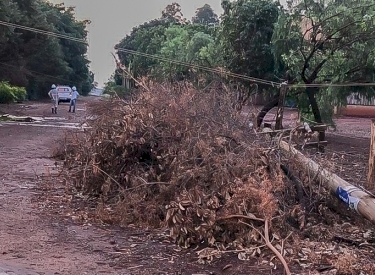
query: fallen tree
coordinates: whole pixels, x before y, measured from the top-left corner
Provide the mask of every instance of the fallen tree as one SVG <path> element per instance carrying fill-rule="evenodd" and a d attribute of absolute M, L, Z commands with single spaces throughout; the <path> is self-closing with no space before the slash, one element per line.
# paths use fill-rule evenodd
<path fill-rule="evenodd" d="M 316 174 L 318 180 L 325 184 L 328 189 L 333 193 L 341 200 L 346 203 L 349 208 L 356 210 L 360 214 L 370 221 L 375 224 L 375 198 L 369 193 L 351 184 L 339 177 L 335 174 L 323 168 L 318 164 L 312 160 L 306 157 L 300 152 L 294 148 L 288 143 L 284 141 L 280 141 L 280 147 L 285 154 L 293 157 L 294 161 L 295 160 L 309 172 Z"/>

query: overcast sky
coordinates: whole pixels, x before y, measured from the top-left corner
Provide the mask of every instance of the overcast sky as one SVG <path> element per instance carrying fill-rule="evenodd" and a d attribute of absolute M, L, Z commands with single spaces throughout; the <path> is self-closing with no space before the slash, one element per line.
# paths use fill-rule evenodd
<path fill-rule="evenodd" d="M 65 3 L 65 6 L 72 6 L 76 7 L 76 18 L 80 20 L 87 19 L 92 21 L 88 28 L 89 34 L 88 33 L 89 44 L 88 57 L 91 62 L 90 66 L 95 75 L 95 79 L 101 87 L 115 70 L 115 63 L 111 54 L 114 50 L 114 46 L 131 31 L 133 27 L 161 16 L 161 11 L 169 4 L 173 2 L 177 2 L 181 5 L 183 16 L 189 19 L 194 15 L 197 8 L 201 7 L 205 4 L 208 3 L 219 16 L 222 12 L 221 5 L 221 0 L 125 0 L 49 0 L 54 3 Z"/>

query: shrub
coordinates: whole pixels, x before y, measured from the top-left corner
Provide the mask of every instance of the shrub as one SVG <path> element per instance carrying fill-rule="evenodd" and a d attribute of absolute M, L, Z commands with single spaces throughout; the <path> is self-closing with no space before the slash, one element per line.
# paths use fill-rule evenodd
<path fill-rule="evenodd" d="M 11 88 L 11 89 L 15 98 L 15 101 L 22 101 L 27 99 L 27 92 L 25 88 L 23 87 L 18 87 L 14 86 L 12 87 Z"/>
<path fill-rule="evenodd" d="M 26 88 L 22 87 L 12 86 L 7 82 L 0 82 L 0 103 L 9 103 L 17 101 L 25 100 L 27 96 Z"/>

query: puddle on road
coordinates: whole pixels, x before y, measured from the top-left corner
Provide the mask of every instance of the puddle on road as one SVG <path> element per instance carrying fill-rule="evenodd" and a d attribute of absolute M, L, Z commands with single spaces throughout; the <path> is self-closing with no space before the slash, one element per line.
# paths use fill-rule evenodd
<path fill-rule="evenodd" d="M 86 125 L 88 124 L 72 123 L 47 124 L 45 123 L 37 123 L 17 122 L 0 122 L 0 126 L 5 125 L 12 125 L 25 126 L 44 127 L 58 128 L 73 129 L 80 129 L 80 130 L 92 128 Z"/>
<path fill-rule="evenodd" d="M 33 118 L 28 116 L 27 117 L 23 116 L 15 116 L 7 114 L 5 114 L 0 116 L 0 122 L 5 121 L 13 121 L 30 122 L 37 120 Z"/>
<path fill-rule="evenodd" d="M 27 126 L 46 127 L 61 128 L 74 129 L 78 129 L 82 130 L 84 129 L 91 128 L 85 123 L 81 123 L 63 122 L 67 118 L 57 117 L 46 117 L 14 116 L 8 114 L 0 116 L 0 126 L 5 125 L 12 125 Z"/>
<path fill-rule="evenodd" d="M 32 118 L 43 121 L 44 120 L 67 120 L 66 118 L 62 117 L 32 117 Z"/>

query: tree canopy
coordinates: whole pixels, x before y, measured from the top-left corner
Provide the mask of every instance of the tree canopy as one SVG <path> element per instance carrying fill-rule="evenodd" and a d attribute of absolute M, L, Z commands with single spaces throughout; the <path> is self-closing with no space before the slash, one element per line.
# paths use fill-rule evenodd
<path fill-rule="evenodd" d="M 121 40 L 115 47 L 118 51 L 118 55 L 121 63 L 131 70 L 132 74 L 136 77 L 145 76 L 147 75 L 162 80 L 172 80 L 185 79 L 196 80 L 201 71 L 193 70 L 185 64 L 188 64 L 212 66 L 216 64 L 214 56 L 216 53 L 214 48 L 215 38 L 215 31 L 213 27 L 206 24 L 193 24 L 187 21 L 182 15 L 179 5 L 175 3 L 167 6 L 162 13 L 161 17 L 142 24 L 133 28 L 130 34 Z M 132 54 L 121 51 L 121 49 L 133 50 L 150 56 Z M 179 65 L 169 61 L 181 62 L 185 65 Z"/>
<path fill-rule="evenodd" d="M 192 23 L 197 24 L 215 25 L 219 23 L 219 19 L 218 16 L 213 10 L 210 5 L 206 4 L 205 5 L 201 7 L 196 10 L 195 15 L 192 19 Z"/>
<path fill-rule="evenodd" d="M 233 2 L 225 1 L 222 2 L 224 13 L 222 17 L 221 30 L 221 39 L 223 46 L 223 53 L 224 61 L 229 70 L 235 73 L 242 74 L 249 76 L 266 79 L 272 79 L 274 72 L 274 58 L 272 52 L 271 38 L 272 38 L 274 26 L 278 17 L 280 8 L 278 3 L 270 0 L 238 0 Z"/>
<path fill-rule="evenodd" d="M 161 20 L 173 23 L 182 23 L 186 22 L 186 18 L 183 17 L 183 13 L 182 13 L 180 4 L 176 2 L 174 2 L 170 4 L 166 6 L 166 7 L 162 12 Z"/>
<path fill-rule="evenodd" d="M 73 7 L 66 7 L 62 4 L 54 5 L 48 2 L 40 0 L 5 0 L 0 2 L 0 21 L 17 25 L 13 26 L 0 25 L 0 80 L 7 81 L 11 84 L 26 87 L 29 98 L 39 98 L 47 96 L 47 92 L 52 83 L 76 86 L 83 94 L 87 94 L 91 89 L 94 75 L 89 71 L 87 55 L 87 44 L 60 38 L 50 35 L 46 35 L 40 32 L 45 31 L 61 34 L 85 41 L 87 37 L 87 32 L 86 28 L 90 21 L 79 21 L 75 19 Z"/>
<path fill-rule="evenodd" d="M 375 51 L 373 45 L 375 38 L 375 3 L 370 0 L 362 0 L 344 1 L 340 0 L 322 1 L 304 0 L 290 2 L 289 10 L 281 15 L 276 26 L 273 42 L 275 57 L 280 59 L 287 66 L 294 78 L 294 83 L 313 84 L 360 82 L 373 82 L 375 69 L 374 58 Z M 307 87 L 304 93 L 300 93 L 300 107 L 309 113 L 309 105 L 311 105 L 312 114 L 317 122 L 332 118 L 333 104 L 346 103 L 346 97 L 353 92 L 358 92 L 368 96 L 374 95 L 373 88 L 346 86 L 339 87 L 319 88 L 319 84 L 314 87 Z"/>

